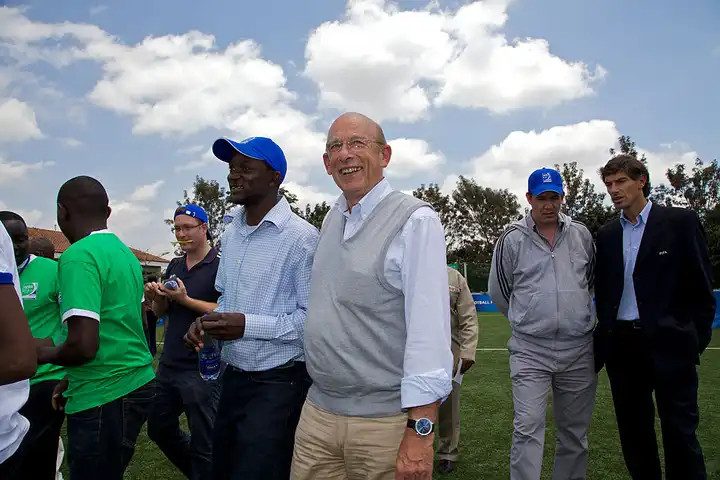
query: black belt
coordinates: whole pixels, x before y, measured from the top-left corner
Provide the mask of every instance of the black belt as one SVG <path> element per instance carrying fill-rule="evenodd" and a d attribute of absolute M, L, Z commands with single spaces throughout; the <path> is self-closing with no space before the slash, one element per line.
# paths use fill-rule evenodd
<path fill-rule="evenodd" d="M 642 330 L 642 326 L 639 319 L 631 320 L 622 320 L 618 319 L 615 323 L 615 330 L 620 331 L 627 331 L 629 330 L 634 331 L 638 331 Z"/>
<path fill-rule="evenodd" d="M 282 370 L 289 369 L 295 367 L 305 367 L 305 362 L 294 360 L 290 360 L 284 364 L 267 370 L 253 371 L 245 370 L 235 366 L 228 364 L 228 368 L 232 371 L 244 373 L 261 373 L 273 371 L 278 370 Z"/>

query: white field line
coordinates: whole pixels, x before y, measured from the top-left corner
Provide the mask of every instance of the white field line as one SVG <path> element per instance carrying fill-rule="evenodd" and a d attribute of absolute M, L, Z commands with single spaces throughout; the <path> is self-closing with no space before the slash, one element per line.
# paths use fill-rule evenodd
<path fill-rule="evenodd" d="M 476 351 L 491 352 L 498 352 L 502 351 L 503 352 L 508 352 L 507 348 L 477 348 Z M 706 350 L 716 351 L 720 351 L 720 347 L 707 347 Z"/>

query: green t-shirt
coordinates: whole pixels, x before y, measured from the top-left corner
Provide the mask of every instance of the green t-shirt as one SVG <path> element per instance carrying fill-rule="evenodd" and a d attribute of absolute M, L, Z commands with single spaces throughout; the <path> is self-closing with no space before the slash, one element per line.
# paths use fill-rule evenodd
<path fill-rule="evenodd" d="M 58 263 L 52 260 L 32 255 L 26 267 L 20 272 L 20 284 L 24 308 L 33 337 L 38 338 L 51 338 L 56 345 L 65 340 L 66 336 L 66 331 L 61 320 L 59 300 Z M 30 380 L 31 385 L 41 381 L 62 379 L 65 375 L 63 367 L 50 364 L 39 365 L 36 373 Z"/>
<path fill-rule="evenodd" d="M 143 278 L 140 263 L 126 245 L 113 233 L 105 230 L 95 232 L 71 245 L 59 258 L 59 279 L 61 295 L 61 312 L 63 322 L 75 315 L 97 319 L 99 323 L 99 346 L 95 358 L 84 365 L 67 368 L 69 386 L 64 395 L 68 398 L 66 413 L 70 414 L 99 406 L 117 399 L 144 385 L 154 378 L 152 360 L 144 333 L 142 321 Z"/>

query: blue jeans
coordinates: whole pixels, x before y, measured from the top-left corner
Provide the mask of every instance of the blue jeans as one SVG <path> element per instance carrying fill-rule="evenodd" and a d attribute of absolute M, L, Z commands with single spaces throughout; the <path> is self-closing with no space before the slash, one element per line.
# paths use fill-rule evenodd
<path fill-rule="evenodd" d="M 122 480 L 124 472 L 132 457 L 139 432 L 146 420 L 155 395 L 155 379 L 145 385 L 111 402 L 72 414 L 67 416 L 68 460 L 71 480 Z"/>
<path fill-rule="evenodd" d="M 262 372 L 250 372 L 240 371 L 228 365 L 223 377 L 222 393 L 215 423 L 213 449 L 213 479 L 218 480 L 287 480 L 290 474 L 295 432 L 299 418 L 311 381 L 303 362 L 291 362 L 285 366 Z"/>
<path fill-rule="evenodd" d="M 212 430 L 220 394 L 220 380 L 206 381 L 201 378 L 197 369 L 183 369 L 169 368 L 161 363 L 156 373 L 157 388 L 155 401 L 148 419 L 148 435 L 158 446 L 170 461 L 188 478 L 192 480 L 210 479 L 212 466 Z M 190 432 L 186 433 L 180 428 L 179 417 L 183 411 L 186 415 Z"/>

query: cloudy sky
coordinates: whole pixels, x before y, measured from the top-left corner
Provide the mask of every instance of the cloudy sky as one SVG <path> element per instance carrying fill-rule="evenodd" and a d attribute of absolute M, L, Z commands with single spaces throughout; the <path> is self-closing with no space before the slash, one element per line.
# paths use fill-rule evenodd
<path fill-rule="evenodd" d="M 485 0 L 481 1 L 265 0 L 261 2 L 165 0 L 101 2 L 45 2 L 0 2 L 0 54 L 0 207 L 21 212 L 31 226 L 54 228 L 56 191 L 66 179 L 83 174 L 97 177 L 108 189 L 113 209 L 110 227 L 132 246 L 160 253 L 170 250 L 171 235 L 162 221 L 197 175 L 225 182 L 226 166 L 208 153 L 215 137 L 271 136 L 284 148 L 289 162 L 287 185 L 304 203 L 335 199 L 339 192 L 322 167 L 324 136 L 332 120 L 342 111 L 357 110 L 381 121 L 394 152 L 387 175 L 395 189 L 409 190 L 430 181 L 451 189 L 458 174 L 471 175 L 482 185 L 508 188 L 522 196 L 529 171 L 574 159 L 593 177 L 619 135 L 630 135 L 647 155 L 656 181 L 672 163 L 716 158 L 720 150 L 720 28 L 720 4 L 715 0 L 635 0 Z"/>

